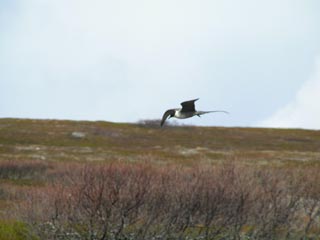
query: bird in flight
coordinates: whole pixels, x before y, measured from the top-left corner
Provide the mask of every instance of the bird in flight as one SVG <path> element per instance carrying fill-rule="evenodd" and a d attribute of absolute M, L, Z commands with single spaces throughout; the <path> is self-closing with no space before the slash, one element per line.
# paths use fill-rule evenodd
<path fill-rule="evenodd" d="M 195 108 L 195 100 L 196 102 L 199 98 L 196 99 L 187 101 L 181 103 L 182 108 L 170 109 L 165 112 L 162 118 L 161 124 L 161 128 L 169 116 L 169 119 L 173 117 L 180 119 L 191 118 L 189 117 L 198 116 L 208 113 L 219 112 L 229 113 L 225 111 L 216 110 L 218 111 L 196 111 Z"/>

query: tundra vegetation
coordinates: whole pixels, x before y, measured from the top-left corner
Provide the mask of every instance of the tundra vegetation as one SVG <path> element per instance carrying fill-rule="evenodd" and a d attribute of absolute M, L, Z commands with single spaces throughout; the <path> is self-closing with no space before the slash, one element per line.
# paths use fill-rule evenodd
<path fill-rule="evenodd" d="M 169 126 L 161 129 L 155 121 L 142 121 L 137 124 L 120 124 L 101 122 L 8 119 L 0 119 L 0 240 L 21 239 L 89 240 L 174 239 L 194 240 L 201 239 L 320 239 L 320 131 L 289 129 L 229 128 L 215 127 Z"/>

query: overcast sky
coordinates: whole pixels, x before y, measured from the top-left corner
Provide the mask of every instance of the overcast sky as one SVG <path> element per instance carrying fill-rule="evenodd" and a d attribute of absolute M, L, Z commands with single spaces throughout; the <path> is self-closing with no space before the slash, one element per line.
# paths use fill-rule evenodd
<path fill-rule="evenodd" d="M 140 120 L 161 118 L 166 109 L 180 107 L 180 102 L 199 97 L 196 107 L 200 110 L 228 110 L 230 114 L 213 114 L 181 121 L 185 123 L 214 126 L 252 126 L 306 128 L 320 129 L 320 0 L 270 0 L 266 1 L 246 0 L 134 0 L 119 0 L 115 1 L 101 0 L 0 0 L 0 117 L 90 120 L 101 120 L 119 122 L 135 122 Z"/>

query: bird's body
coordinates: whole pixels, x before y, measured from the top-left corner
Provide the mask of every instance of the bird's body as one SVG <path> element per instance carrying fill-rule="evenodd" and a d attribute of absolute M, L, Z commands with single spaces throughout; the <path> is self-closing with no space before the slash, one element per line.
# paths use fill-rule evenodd
<path fill-rule="evenodd" d="M 194 116 L 194 112 L 186 112 L 180 111 L 183 109 L 174 109 L 175 111 L 174 117 L 179 119 L 183 119 L 192 117 Z"/>
<path fill-rule="evenodd" d="M 161 127 L 169 116 L 169 118 L 174 117 L 178 119 L 184 119 L 189 118 L 195 116 L 199 116 L 208 113 L 217 112 L 221 112 L 228 113 L 225 111 L 196 111 L 194 102 L 198 100 L 199 99 L 196 99 L 187 101 L 181 103 L 182 107 L 183 108 L 170 109 L 165 112 L 162 118 L 161 125 Z"/>
<path fill-rule="evenodd" d="M 201 111 L 185 112 L 181 110 L 183 109 L 173 109 L 175 112 L 173 117 L 180 119 L 184 119 L 189 118 L 195 116 L 199 116 L 207 113 L 214 112 L 216 111 Z"/>

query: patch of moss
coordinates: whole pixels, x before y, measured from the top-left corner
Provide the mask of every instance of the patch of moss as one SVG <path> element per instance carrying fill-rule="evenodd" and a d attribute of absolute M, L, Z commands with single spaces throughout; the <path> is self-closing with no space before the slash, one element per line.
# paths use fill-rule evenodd
<path fill-rule="evenodd" d="M 23 222 L 6 220 L 0 220 L 0 240 L 38 240 L 38 239 Z"/>

